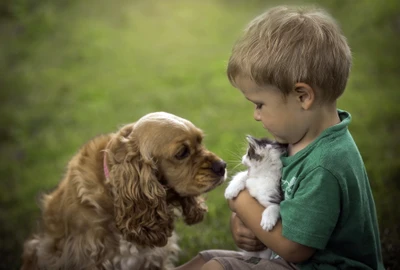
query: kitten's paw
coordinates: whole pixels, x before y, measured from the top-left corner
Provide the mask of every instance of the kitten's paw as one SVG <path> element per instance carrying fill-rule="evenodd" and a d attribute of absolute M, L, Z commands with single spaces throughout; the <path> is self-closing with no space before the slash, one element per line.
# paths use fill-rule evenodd
<path fill-rule="evenodd" d="M 267 231 L 269 231 L 274 227 L 278 220 L 280 216 L 280 211 L 279 213 L 280 207 L 277 205 L 271 205 L 265 209 L 262 215 L 261 223 L 260 224 L 263 229 Z"/>
<path fill-rule="evenodd" d="M 232 199 L 236 197 L 239 193 L 239 192 L 245 188 L 246 184 L 247 175 L 247 171 L 243 171 L 236 174 L 231 181 L 225 191 L 225 198 L 228 199 Z"/>
<path fill-rule="evenodd" d="M 225 193 L 225 198 L 228 199 L 232 199 L 236 197 L 239 193 L 241 190 L 235 186 L 234 185 L 230 185 L 226 188 Z"/>
<path fill-rule="evenodd" d="M 270 231 L 275 225 L 277 221 L 276 219 L 275 221 L 267 218 L 263 217 L 260 224 L 263 229 L 267 231 Z"/>

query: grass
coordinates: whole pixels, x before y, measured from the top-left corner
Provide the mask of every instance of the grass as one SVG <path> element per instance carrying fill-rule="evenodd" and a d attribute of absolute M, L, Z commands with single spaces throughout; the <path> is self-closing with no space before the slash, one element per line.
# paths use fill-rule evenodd
<path fill-rule="evenodd" d="M 226 64 L 233 43 L 247 22 L 267 6 L 261 1 L 225 1 L 221 0 L 187 1 L 126 1 L 61 1 L 56 4 L 48 0 L 32 8 L 20 0 L 15 2 L 12 10 L 15 18 L 0 21 L 0 98 L 1 102 L 0 137 L 1 208 L 0 215 L 3 259 L 0 265 L 1 269 L 14 269 L 18 267 L 23 240 L 35 225 L 39 211 L 35 200 L 38 194 L 55 186 L 63 174 L 66 163 L 82 144 L 96 135 L 113 131 L 123 124 L 134 121 L 146 113 L 154 111 L 167 111 L 189 119 L 206 132 L 205 145 L 228 162 L 229 175 L 233 173 L 244 150 L 244 135 L 266 136 L 265 132 L 259 124 L 252 120 L 252 105 L 245 101 L 239 92 L 231 87 L 225 75 Z M 340 107 L 353 113 L 353 121 L 350 128 L 366 163 L 375 197 L 382 231 L 387 228 L 391 233 L 400 215 L 398 208 L 392 206 L 400 192 L 394 179 L 399 176 L 400 160 L 398 156 L 400 131 L 397 86 L 399 82 L 400 60 L 396 53 L 400 45 L 399 6 L 398 1 L 369 1 L 359 2 L 325 0 L 314 2 L 328 9 L 341 24 L 353 50 L 354 64 L 347 90 L 339 102 Z M 224 185 L 206 195 L 209 212 L 203 223 L 189 227 L 179 222 L 177 226 L 182 250 L 180 262 L 186 261 L 202 249 L 216 248 L 235 249 L 229 230 L 229 213 L 223 195 Z"/>

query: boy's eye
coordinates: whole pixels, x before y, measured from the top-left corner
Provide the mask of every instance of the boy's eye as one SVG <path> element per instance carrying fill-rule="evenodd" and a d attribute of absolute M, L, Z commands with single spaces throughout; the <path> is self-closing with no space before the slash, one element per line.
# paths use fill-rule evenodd
<path fill-rule="evenodd" d="M 258 110 L 262 108 L 262 104 L 255 104 L 256 109 Z"/>

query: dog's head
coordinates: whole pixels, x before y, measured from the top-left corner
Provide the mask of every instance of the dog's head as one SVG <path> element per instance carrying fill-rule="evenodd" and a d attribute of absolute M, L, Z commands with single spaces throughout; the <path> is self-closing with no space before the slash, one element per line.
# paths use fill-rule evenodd
<path fill-rule="evenodd" d="M 109 172 L 109 176 L 107 180 L 111 185 L 113 190 L 116 221 L 118 227 L 127 239 L 135 241 L 140 244 L 150 246 L 162 246 L 166 244 L 167 238 L 171 235 L 173 228 L 173 215 L 167 205 L 166 198 L 166 190 L 171 189 L 182 197 L 196 196 L 209 191 L 221 184 L 226 177 L 226 164 L 215 154 L 206 149 L 202 142 L 203 132 L 189 121 L 174 115 L 162 112 L 157 112 L 146 115 L 134 123 L 123 127 L 111 138 L 106 150 L 106 162 Z"/>

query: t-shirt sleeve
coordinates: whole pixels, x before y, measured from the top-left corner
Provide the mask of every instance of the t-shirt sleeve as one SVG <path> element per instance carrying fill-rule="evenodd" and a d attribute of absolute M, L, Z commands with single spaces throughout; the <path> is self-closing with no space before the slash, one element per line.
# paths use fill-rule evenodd
<path fill-rule="evenodd" d="M 337 223 L 340 212 L 340 187 L 336 178 L 328 171 L 321 167 L 317 167 L 301 179 L 298 179 L 299 183 L 297 184 L 292 196 L 281 202 L 281 214 L 283 230 L 282 233 L 284 237 L 295 242 L 318 249 L 324 249 Z"/>

